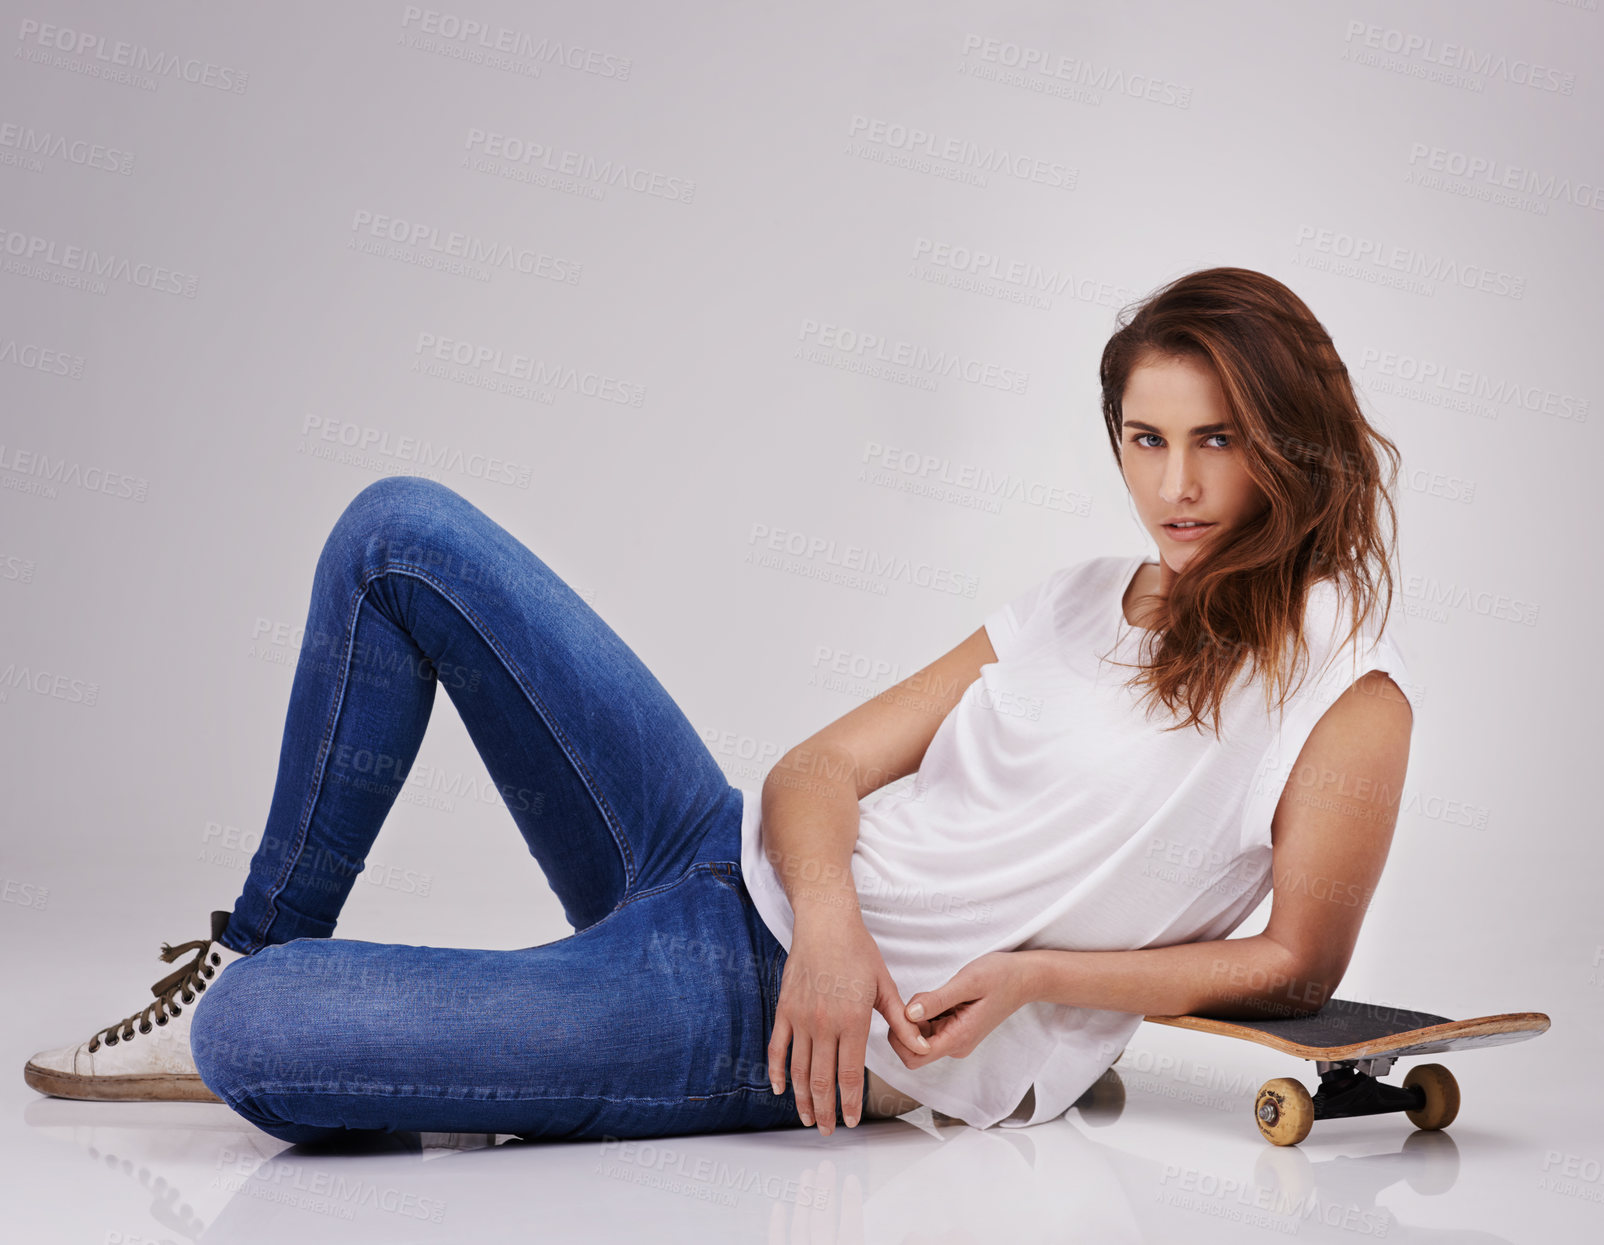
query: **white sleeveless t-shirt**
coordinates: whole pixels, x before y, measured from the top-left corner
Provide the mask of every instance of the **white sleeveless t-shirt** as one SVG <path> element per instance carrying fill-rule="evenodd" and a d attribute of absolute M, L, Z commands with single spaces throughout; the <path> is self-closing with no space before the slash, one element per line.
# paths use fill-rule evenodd
<path fill-rule="evenodd" d="M 1379 637 L 1370 618 L 1355 640 L 1337 648 L 1351 623 L 1329 580 L 1310 587 L 1304 622 L 1309 661 L 1282 711 L 1266 713 L 1263 685 L 1241 673 L 1221 707 L 1221 733 L 1161 729 L 1175 721 L 1159 706 L 1146 718 L 1136 692 L 1121 685 L 1135 672 L 1097 659 L 1137 662 L 1146 632 L 1124 619 L 1123 596 L 1146 555 L 1095 557 L 1057 570 L 983 619 L 995 654 L 937 729 L 916 775 L 901 788 L 864 797 L 851 866 L 862 915 L 904 1000 L 945 983 L 964 965 L 988 952 L 1028 949 L 1126 950 L 1226 938 L 1271 891 L 1271 821 L 1293 765 L 1319 718 L 1364 672 L 1383 669 L 1415 701 L 1393 620 Z M 948 1057 L 912 1070 L 891 1050 L 885 1018 L 873 1011 L 865 1062 L 889 1087 L 976 1127 L 1032 1125 L 1062 1116 L 1115 1060 L 1143 1019 L 1135 1014 L 1033 1001 L 1012 1014 L 962 1059 Z M 791 948 L 794 912 L 761 843 L 761 790 L 743 790 L 741 867 L 754 905 L 782 947 Z M 1034 1112 L 1015 1113 L 1034 1087 Z"/>

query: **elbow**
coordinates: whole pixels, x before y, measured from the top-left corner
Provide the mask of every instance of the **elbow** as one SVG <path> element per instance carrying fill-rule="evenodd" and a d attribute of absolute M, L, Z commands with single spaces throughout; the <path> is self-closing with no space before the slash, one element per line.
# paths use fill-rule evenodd
<path fill-rule="evenodd" d="M 1297 954 L 1283 948 L 1269 973 L 1266 987 L 1259 1001 L 1269 1019 L 1297 1019 L 1316 1015 L 1332 997 L 1345 972 L 1346 958 L 1340 961 L 1328 954 Z"/>
<path fill-rule="evenodd" d="M 1295 1010 L 1289 1011 L 1289 1017 L 1311 1016 L 1319 1012 L 1333 996 L 1345 973 L 1346 964 L 1334 962 L 1328 959 L 1312 958 L 1296 962 L 1291 978 L 1294 989 L 1288 993 L 1296 996 Z"/>

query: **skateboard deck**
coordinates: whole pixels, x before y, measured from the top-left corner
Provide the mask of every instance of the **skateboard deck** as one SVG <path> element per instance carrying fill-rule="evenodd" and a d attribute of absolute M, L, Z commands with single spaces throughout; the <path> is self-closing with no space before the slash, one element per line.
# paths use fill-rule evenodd
<path fill-rule="evenodd" d="M 1196 1015 L 1146 1016 L 1148 1021 L 1250 1041 L 1314 1062 L 1322 1084 L 1313 1096 L 1294 1078 L 1277 1078 L 1260 1087 L 1254 1114 L 1264 1138 L 1278 1145 L 1291 1145 L 1305 1139 L 1315 1120 L 1403 1111 L 1418 1129 L 1441 1129 L 1454 1120 L 1460 1104 L 1457 1085 L 1447 1068 L 1439 1064 L 1416 1065 L 1399 1087 L 1379 1080 L 1397 1058 L 1511 1043 L 1535 1037 L 1550 1028 L 1550 1017 L 1538 1012 L 1497 1014 L 1458 1021 L 1431 1013 L 1332 998 L 1315 1014 L 1285 1019 L 1224 1019 Z"/>

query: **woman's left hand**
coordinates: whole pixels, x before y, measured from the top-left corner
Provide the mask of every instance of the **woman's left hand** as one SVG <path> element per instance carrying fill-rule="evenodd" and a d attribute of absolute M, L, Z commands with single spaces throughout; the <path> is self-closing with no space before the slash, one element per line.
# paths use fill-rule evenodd
<path fill-rule="evenodd" d="M 932 1048 L 927 1052 L 913 1051 L 888 1031 L 891 1047 L 908 1068 L 917 1068 L 943 1057 L 964 1058 L 993 1030 L 1029 999 L 1020 961 L 1013 952 L 996 951 L 973 960 L 937 989 L 913 994 L 906 1001 L 906 1014 L 916 1022 Z"/>

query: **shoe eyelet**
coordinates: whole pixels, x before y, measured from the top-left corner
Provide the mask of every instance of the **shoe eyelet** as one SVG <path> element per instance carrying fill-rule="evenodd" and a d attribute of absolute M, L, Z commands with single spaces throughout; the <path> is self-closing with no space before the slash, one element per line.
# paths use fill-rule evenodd
<path fill-rule="evenodd" d="M 215 971 L 209 967 L 205 967 L 202 971 L 204 976 L 209 979 L 215 976 Z"/>
<path fill-rule="evenodd" d="M 142 1034 L 149 1034 L 152 1030 L 152 1026 L 148 1023 L 139 1027 L 138 1032 Z"/>
<path fill-rule="evenodd" d="M 214 952 L 211 957 L 211 962 L 213 965 L 217 965 L 221 963 L 221 956 Z"/>
<path fill-rule="evenodd" d="M 169 1018 L 167 1015 L 163 1015 L 154 1022 L 159 1026 L 164 1026 L 169 1022 Z"/>
<path fill-rule="evenodd" d="M 182 1013 L 182 1008 L 175 1004 L 172 1008 L 172 1015 L 176 1017 Z"/>
<path fill-rule="evenodd" d="M 104 1044 L 108 1046 L 112 1046 L 117 1044 L 119 1039 L 117 1035 L 114 1034 L 107 1037 Z"/>
<path fill-rule="evenodd" d="M 191 993 L 186 993 L 181 996 L 184 1003 L 193 1003 L 195 996 Z"/>
<path fill-rule="evenodd" d="M 96 1052 L 99 1048 L 99 1043 L 98 1040 L 89 1044 L 87 1048 L 90 1053 Z"/>

